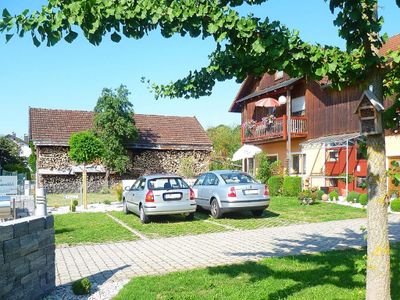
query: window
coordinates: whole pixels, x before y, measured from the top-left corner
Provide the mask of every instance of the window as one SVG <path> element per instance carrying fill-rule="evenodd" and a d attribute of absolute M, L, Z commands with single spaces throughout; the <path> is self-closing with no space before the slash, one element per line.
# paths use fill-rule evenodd
<path fill-rule="evenodd" d="M 329 162 L 333 162 L 338 161 L 339 157 L 339 151 L 337 150 L 328 150 L 328 160 Z"/>
<path fill-rule="evenodd" d="M 203 185 L 207 185 L 212 186 L 218 185 L 219 181 L 216 175 L 211 173 L 207 174 L 205 179 Z"/>
<path fill-rule="evenodd" d="M 166 189 L 170 190 L 175 189 L 187 189 L 190 187 L 182 180 L 183 179 L 178 177 L 176 178 L 158 178 L 152 179 L 148 181 L 148 186 L 149 190 L 162 190 Z"/>
<path fill-rule="evenodd" d="M 247 171 L 249 174 L 254 174 L 254 158 L 248 158 L 247 161 L 248 164 Z"/>
<path fill-rule="evenodd" d="M 300 96 L 302 97 L 297 97 L 292 99 L 291 102 L 291 108 L 292 116 L 304 116 L 305 114 L 305 96 Z"/>
<path fill-rule="evenodd" d="M 284 74 L 285 73 L 281 70 L 278 71 L 277 70 L 274 76 L 274 79 L 277 80 L 282 79 Z"/>
<path fill-rule="evenodd" d="M 204 174 L 199 177 L 198 178 L 194 184 L 194 186 L 198 185 L 197 186 L 203 185 L 206 175 L 207 174 Z"/>
<path fill-rule="evenodd" d="M 278 159 L 278 155 L 267 155 L 267 160 L 271 163 L 276 162 Z"/>
<path fill-rule="evenodd" d="M 250 176 L 244 173 L 233 172 L 231 173 L 221 174 L 222 179 L 224 180 L 226 184 L 246 183 L 255 183 L 256 181 Z"/>
<path fill-rule="evenodd" d="M 297 153 L 299 154 L 292 154 L 292 169 L 291 174 L 306 174 L 306 161 L 305 154 L 301 153 Z"/>
<path fill-rule="evenodd" d="M 140 178 L 132 185 L 131 189 L 134 190 L 143 190 L 145 186 L 146 179 L 144 178 Z"/>
<path fill-rule="evenodd" d="M 356 180 L 356 187 L 359 188 L 360 188 L 364 189 L 366 186 L 366 177 L 357 177 Z"/>
<path fill-rule="evenodd" d="M 338 179 L 336 178 L 331 178 L 328 183 L 329 185 L 329 187 L 338 187 Z"/>

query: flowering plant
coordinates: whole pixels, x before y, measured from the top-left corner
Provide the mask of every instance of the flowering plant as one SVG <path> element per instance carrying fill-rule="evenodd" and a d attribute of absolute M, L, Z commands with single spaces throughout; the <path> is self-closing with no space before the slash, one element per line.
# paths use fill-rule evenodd
<path fill-rule="evenodd" d="M 276 118 L 274 115 L 269 115 L 267 116 L 262 118 L 262 124 L 265 125 L 272 125 L 274 122 Z"/>
<path fill-rule="evenodd" d="M 244 130 L 245 135 L 248 136 L 252 135 L 252 129 L 255 128 L 256 124 L 256 121 L 252 120 L 248 121 L 247 121 L 242 124 L 242 127 Z"/>

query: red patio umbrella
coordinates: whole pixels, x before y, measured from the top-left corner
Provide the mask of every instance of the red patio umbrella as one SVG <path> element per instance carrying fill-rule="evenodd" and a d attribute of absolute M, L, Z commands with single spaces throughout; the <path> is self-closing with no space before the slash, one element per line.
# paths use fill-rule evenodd
<path fill-rule="evenodd" d="M 275 107 L 280 106 L 280 104 L 277 99 L 272 98 L 268 97 L 266 98 L 265 98 L 258 100 L 255 104 L 256 107 L 267 107 L 265 108 L 271 107 Z"/>

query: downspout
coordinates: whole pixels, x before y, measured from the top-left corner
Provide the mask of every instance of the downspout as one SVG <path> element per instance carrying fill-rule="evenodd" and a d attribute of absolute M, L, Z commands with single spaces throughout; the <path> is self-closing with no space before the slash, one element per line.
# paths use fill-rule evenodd
<path fill-rule="evenodd" d="M 349 173 L 348 162 L 348 157 L 349 153 L 348 149 L 349 145 L 349 140 L 347 140 L 346 143 L 346 198 L 349 192 L 348 189 L 349 180 L 349 176 L 348 171 Z"/>
<path fill-rule="evenodd" d="M 288 175 L 290 176 L 292 168 L 291 146 L 291 92 L 290 87 L 287 91 L 287 136 L 287 149 L 288 169 Z"/>

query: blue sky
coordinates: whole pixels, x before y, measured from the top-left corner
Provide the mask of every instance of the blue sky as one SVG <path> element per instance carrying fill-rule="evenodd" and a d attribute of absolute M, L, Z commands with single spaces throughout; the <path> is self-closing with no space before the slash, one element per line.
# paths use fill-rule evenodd
<path fill-rule="evenodd" d="M 116 87 L 124 83 L 132 93 L 131 100 L 137 113 L 196 116 L 205 128 L 223 123 L 228 125 L 239 124 L 240 114 L 228 113 L 228 109 L 240 86 L 232 80 L 217 84 L 212 95 L 198 99 L 156 99 L 139 80 L 143 76 L 157 83 L 166 83 L 184 76 L 191 70 L 207 65 L 207 56 L 214 48 L 214 44 L 210 39 L 206 40 L 176 37 L 168 39 L 162 38 L 156 31 L 140 41 L 123 39 L 117 45 L 106 38 L 100 46 L 94 47 L 81 36 L 72 44 L 61 42 L 54 47 L 48 48 L 44 46 L 36 48 L 29 37 L 13 39 L 5 45 L 4 36 L 0 36 L 0 59 L 1 63 L 0 82 L 0 134 L 15 132 L 20 136 L 28 132 L 28 107 L 92 110 L 103 87 Z M 279 20 L 290 28 L 299 30 L 302 38 L 307 41 L 344 47 L 344 41 L 337 37 L 337 30 L 332 23 L 333 18 L 325 1 L 321 0 L 296 1 L 290 0 L 270 0 L 261 6 L 240 8 L 243 14 L 252 13 L 260 17 L 268 17 L 272 20 Z M 400 9 L 395 6 L 395 0 L 381 0 L 380 5 L 380 13 L 386 20 L 382 31 L 392 35 L 399 33 Z M 12 13 L 20 12 L 25 8 L 39 8 L 43 0 L 1 0 L 0 9 L 6 8 Z"/>

